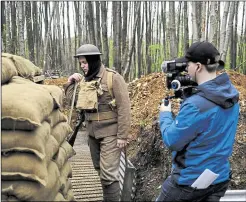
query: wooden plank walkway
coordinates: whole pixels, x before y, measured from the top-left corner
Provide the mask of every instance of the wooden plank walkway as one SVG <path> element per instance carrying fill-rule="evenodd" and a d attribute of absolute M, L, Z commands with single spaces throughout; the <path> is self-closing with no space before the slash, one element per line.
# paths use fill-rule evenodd
<path fill-rule="evenodd" d="M 90 151 L 88 145 L 88 136 L 87 136 L 85 131 L 79 131 L 74 145 L 74 148 L 76 152 L 76 155 L 72 157 L 69 161 L 71 161 L 73 173 L 73 178 L 72 176 L 71 180 L 73 187 L 73 192 L 76 200 L 79 201 L 102 201 L 102 190 L 100 180 L 97 171 L 94 170 L 93 164 L 91 158 Z"/>

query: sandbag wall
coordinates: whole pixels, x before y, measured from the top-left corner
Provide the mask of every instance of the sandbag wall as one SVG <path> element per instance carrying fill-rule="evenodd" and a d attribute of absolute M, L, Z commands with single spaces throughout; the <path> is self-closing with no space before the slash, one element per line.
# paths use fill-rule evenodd
<path fill-rule="evenodd" d="M 75 201 L 72 190 L 72 185 L 70 179 L 72 176 L 72 168 L 68 159 L 75 155 L 75 150 L 67 143 L 66 139 L 72 130 L 68 124 L 66 116 L 60 110 L 63 98 L 63 92 L 58 86 L 40 85 L 19 76 L 12 76 L 7 84 L 2 85 L 2 144 L 1 148 L 2 166 L 1 178 L 2 180 L 1 192 L 2 200 L 7 201 Z"/>
<path fill-rule="evenodd" d="M 1 62 L 2 69 L 1 76 L 1 84 L 3 84 L 8 83 L 13 76 L 20 76 L 23 78 L 30 79 L 28 80 L 33 80 L 34 77 L 37 76 L 41 75 L 42 73 L 41 69 L 36 66 L 30 61 L 20 56 L 14 55 L 7 53 L 2 53 Z"/>

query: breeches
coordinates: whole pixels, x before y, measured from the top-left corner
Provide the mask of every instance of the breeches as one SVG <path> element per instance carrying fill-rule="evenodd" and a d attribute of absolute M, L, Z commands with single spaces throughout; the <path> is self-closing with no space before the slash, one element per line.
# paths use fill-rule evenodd
<path fill-rule="evenodd" d="M 117 137 L 116 135 L 114 136 L 110 136 L 98 139 L 96 139 L 93 137 L 89 136 L 89 145 L 92 159 L 94 167 L 99 173 L 101 181 L 103 185 L 109 185 L 116 181 L 119 181 L 119 171 L 120 159 L 121 149 L 117 147 Z"/>

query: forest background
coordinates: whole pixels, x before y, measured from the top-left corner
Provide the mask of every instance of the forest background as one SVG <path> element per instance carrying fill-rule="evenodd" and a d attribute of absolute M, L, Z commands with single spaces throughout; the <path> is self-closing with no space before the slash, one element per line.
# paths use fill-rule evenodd
<path fill-rule="evenodd" d="M 246 2 L 232 1 L 234 2 L 206 1 L 189 2 L 185 1 L 161 1 L 157 2 L 151 1 L 114 1 L 110 2 L 102 1 L 62 1 L 56 2 L 42 1 L 1 1 L 1 51 L 22 56 L 30 60 L 45 71 L 59 70 L 64 77 L 79 71 L 78 62 L 73 57 L 77 48 L 86 43 L 92 43 L 99 47 L 102 53 L 102 61 L 107 67 L 114 68 L 129 81 L 147 74 L 161 71 L 160 66 L 163 60 L 171 60 L 177 57 L 182 56 L 191 43 L 198 41 L 208 40 L 216 46 L 221 54 L 221 59 L 225 61 L 227 69 L 232 69 L 246 75 Z"/>

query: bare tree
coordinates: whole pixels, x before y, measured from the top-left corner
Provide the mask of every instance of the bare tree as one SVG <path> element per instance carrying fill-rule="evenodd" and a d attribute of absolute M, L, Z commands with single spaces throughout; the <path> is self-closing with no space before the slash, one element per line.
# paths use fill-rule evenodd
<path fill-rule="evenodd" d="M 169 2 L 169 31 L 170 35 L 169 33 L 170 39 L 170 54 L 171 58 L 173 58 L 177 57 L 177 48 L 176 39 L 175 18 L 175 2 Z"/>
<path fill-rule="evenodd" d="M 6 51 L 6 15 L 5 6 L 5 2 L 3 1 L 1 1 L 1 27 L 2 41 L 2 45 L 1 49 L 3 53 L 4 52 Z"/>
<path fill-rule="evenodd" d="M 162 24 L 163 40 L 163 49 L 164 59 L 168 58 L 167 57 L 167 53 L 166 42 L 166 2 L 164 1 L 165 2 L 161 2 L 161 18 Z"/>
<path fill-rule="evenodd" d="M 129 75 L 130 69 L 132 58 L 132 54 L 134 49 L 135 43 L 135 36 L 137 24 L 139 19 L 139 15 L 137 15 L 134 22 L 133 35 L 131 42 L 129 46 L 129 50 L 128 57 L 125 67 L 124 71 L 123 76 L 128 82 L 129 79 Z M 136 7 L 137 5 L 136 13 L 138 13 L 140 9 L 141 5 L 141 2 L 137 2 L 136 5 L 137 3 Z"/>
<path fill-rule="evenodd" d="M 102 30 L 103 52 L 104 53 L 103 56 L 103 60 L 102 60 L 105 65 L 105 66 L 109 67 L 109 49 L 108 44 L 107 27 L 107 13 L 106 2 L 102 1 L 101 3 L 101 7 L 102 23 Z"/>
<path fill-rule="evenodd" d="M 92 2 L 88 1 L 86 3 L 86 17 L 88 22 L 88 26 L 89 30 L 90 40 L 92 44 L 96 45 L 95 33 L 94 24 L 94 14 L 93 9 Z"/>
<path fill-rule="evenodd" d="M 96 38 L 97 44 L 96 44 L 100 51 L 102 51 L 102 47 L 101 36 L 101 29 L 100 14 L 100 4 L 97 0 L 95 3 L 96 3 L 96 31 L 97 29 L 96 33 L 97 37 Z"/>
<path fill-rule="evenodd" d="M 17 22 L 18 28 L 18 37 L 19 51 L 19 55 L 25 57 L 25 48 L 24 31 L 24 24 L 25 20 L 24 15 L 24 8 L 23 6 L 24 2 L 23 2 L 19 1 L 21 2 L 16 2 L 17 6 L 18 14 L 18 24 Z"/>
<path fill-rule="evenodd" d="M 33 62 L 34 63 L 35 63 L 34 46 L 34 41 L 32 25 L 31 8 L 31 3 L 32 2 L 28 1 L 26 3 L 26 24 L 27 36 L 28 48 L 29 56 L 29 60 Z"/>
<path fill-rule="evenodd" d="M 197 2 L 191 2 L 192 11 L 191 15 L 192 21 L 192 41 L 193 43 L 199 41 L 198 28 L 197 17 L 196 6 Z"/>
<path fill-rule="evenodd" d="M 44 67 L 43 71 L 45 72 L 46 70 L 50 69 L 50 67 L 48 61 L 48 44 L 49 40 L 51 37 L 50 38 L 51 26 L 52 20 L 54 16 L 56 7 L 57 7 L 57 2 L 54 2 L 54 3 L 51 16 L 47 29 L 46 36 L 45 34 L 44 50 L 44 59 L 45 57 L 44 63 Z"/>
<path fill-rule="evenodd" d="M 231 37 L 232 31 L 233 22 L 235 10 L 235 2 L 231 2 L 231 4 L 229 14 L 229 19 L 226 33 L 224 45 L 223 50 L 221 53 L 222 55 L 221 54 L 221 58 L 224 62 L 226 60 L 227 52 L 229 46 L 229 42 Z"/>
<path fill-rule="evenodd" d="M 149 48 L 151 41 L 151 21 L 150 4 L 152 2 L 145 2 L 145 10 L 146 26 L 145 24 L 146 28 L 146 62 L 147 70 L 147 74 L 151 73 L 151 60 Z"/>
<path fill-rule="evenodd" d="M 219 50 L 221 54 L 224 48 L 225 40 L 226 36 L 226 32 L 227 22 L 230 5 L 230 2 L 224 2 L 224 11 L 222 21 L 220 33 L 220 41 Z"/>
<path fill-rule="evenodd" d="M 16 54 L 17 52 L 16 47 L 17 49 L 17 32 L 16 17 L 16 9 L 15 2 L 10 2 L 11 6 L 11 33 L 12 37 L 11 40 L 11 53 Z"/>
<path fill-rule="evenodd" d="M 67 68 L 71 71 L 76 71 L 73 68 L 74 65 L 73 64 L 72 55 L 71 57 L 72 49 L 71 37 L 70 24 L 70 15 L 69 6 L 69 2 L 67 2 L 67 27 L 68 39 L 67 37 L 68 45 L 68 51 L 69 49 L 67 56 L 67 57 L 69 61 L 70 68 Z"/>
<path fill-rule="evenodd" d="M 212 43 L 216 45 L 216 39 L 217 29 L 217 25 L 218 25 L 216 16 L 217 2 L 211 2 L 210 15 L 210 28 L 208 40 Z"/>
<path fill-rule="evenodd" d="M 230 62 L 230 67 L 231 69 L 235 69 L 237 64 L 237 48 L 238 38 L 237 29 L 238 19 L 238 15 L 236 14 L 238 10 L 238 6 L 239 2 L 235 2 L 234 15 L 234 21 L 233 25 L 231 29 L 232 29 L 231 38 L 231 45 L 230 52 L 231 50 L 230 57 L 231 57 Z"/>
<path fill-rule="evenodd" d="M 184 3 L 184 13 L 183 11 L 184 15 L 184 51 L 185 53 L 188 48 L 189 46 L 189 34 L 188 19 L 187 4 L 186 0 Z"/>

